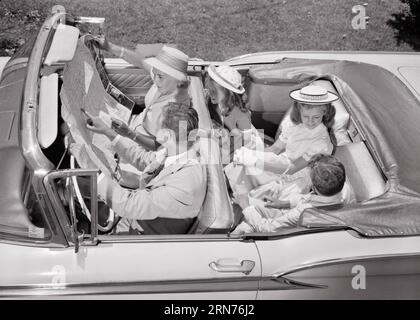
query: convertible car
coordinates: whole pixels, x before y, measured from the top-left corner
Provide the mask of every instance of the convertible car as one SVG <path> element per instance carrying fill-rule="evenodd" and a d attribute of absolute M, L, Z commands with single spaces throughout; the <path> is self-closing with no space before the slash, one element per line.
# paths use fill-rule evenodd
<path fill-rule="evenodd" d="M 105 19 L 71 16 L 61 7 L 55 7 L 35 38 L 24 45 L 12 58 L 1 60 L 0 103 L 0 298 L 92 298 L 247 299 L 381 299 L 420 298 L 420 114 L 420 53 L 346 52 L 267 52 L 250 54 L 215 63 L 232 65 L 243 75 L 254 125 L 274 141 L 280 124 L 291 103 L 288 93 L 309 83 L 316 83 L 339 95 L 341 99 L 334 104 L 337 110 L 334 128 L 337 138 L 335 154 L 344 164 L 349 181 L 356 193 L 357 204 L 307 209 L 302 215 L 298 226 L 272 233 L 249 233 L 237 236 L 230 233 L 240 221 L 240 212 L 231 200 L 221 164 L 208 165 L 207 193 L 201 210 L 188 234 L 166 235 L 122 235 L 108 232 L 114 225 L 112 210 L 107 221 L 98 221 L 98 205 L 96 190 L 97 170 L 80 169 L 69 155 L 64 127 L 70 115 L 62 110 L 73 99 L 82 99 L 88 109 L 92 100 L 86 78 L 95 83 L 95 90 L 112 104 L 116 101 L 121 105 L 141 104 L 151 83 L 149 73 L 118 58 L 106 58 L 93 46 L 89 45 L 89 34 L 83 33 L 88 26 L 101 27 Z M 203 85 L 208 61 L 192 58 L 189 64 L 190 92 L 194 108 L 198 111 L 201 129 L 210 130 L 213 124 Z M 83 201 L 78 184 L 82 175 L 90 186 L 90 200 Z M 81 67 L 76 57 L 82 46 L 89 53 Z M 71 68 L 85 72 L 81 79 L 69 76 Z M 212 156 L 219 157 L 216 147 Z"/>

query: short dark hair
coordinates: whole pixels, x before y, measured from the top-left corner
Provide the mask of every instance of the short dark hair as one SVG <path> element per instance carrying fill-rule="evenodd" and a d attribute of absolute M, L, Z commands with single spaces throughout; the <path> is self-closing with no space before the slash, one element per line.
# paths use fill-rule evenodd
<path fill-rule="evenodd" d="M 340 192 L 343 188 L 346 178 L 345 169 L 342 163 L 335 158 L 334 156 L 321 154 L 315 154 L 309 161 L 308 167 L 310 168 L 310 175 L 312 184 L 318 193 L 325 196 L 331 196 L 336 194 Z"/>
<path fill-rule="evenodd" d="M 188 137 L 191 131 L 198 129 L 199 120 L 197 111 L 191 106 L 186 104 L 174 102 L 170 102 L 163 108 L 162 117 L 162 122 L 161 127 L 163 128 L 172 130 L 175 134 L 177 140 L 179 143 L 179 135 L 180 125 L 182 121 L 186 122 L 187 128 L 186 136 Z"/>
<path fill-rule="evenodd" d="M 322 106 L 326 106 L 326 111 L 323 117 L 322 121 L 324 125 L 328 128 L 331 128 L 334 123 L 334 118 L 336 113 L 336 109 L 335 108 L 331 103 L 327 103 L 322 105 L 315 105 L 300 103 L 296 101 L 294 101 L 290 115 L 291 120 L 294 124 L 298 124 L 302 123 L 301 114 L 300 115 L 300 110 L 302 106 L 306 107 L 311 108 Z"/>

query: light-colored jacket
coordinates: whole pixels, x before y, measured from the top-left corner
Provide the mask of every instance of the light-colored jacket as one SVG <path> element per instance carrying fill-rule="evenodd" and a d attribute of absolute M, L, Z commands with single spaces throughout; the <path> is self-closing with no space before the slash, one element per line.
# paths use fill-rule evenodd
<path fill-rule="evenodd" d="M 119 216 L 130 219 L 143 220 L 151 220 L 157 218 L 172 218 L 176 219 L 193 218 L 197 216 L 203 203 L 206 192 L 207 179 L 205 166 L 201 165 L 196 159 L 189 158 L 186 162 L 176 162 L 166 167 L 142 189 L 128 190 L 122 187 L 114 180 L 104 177 L 98 181 L 98 194 Z M 134 160 L 137 153 L 133 152 L 132 156 L 125 154 L 126 160 Z M 144 155 L 149 156 L 151 154 L 146 152 Z"/>

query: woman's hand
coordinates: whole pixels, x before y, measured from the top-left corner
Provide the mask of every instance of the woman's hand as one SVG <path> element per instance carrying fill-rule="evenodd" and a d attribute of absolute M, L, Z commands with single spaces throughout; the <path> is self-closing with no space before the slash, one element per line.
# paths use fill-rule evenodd
<path fill-rule="evenodd" d="M 110 50 L 110 44 L 107 39 L 104 35 L 99 35 L 94 37 L 94 41 L 97 43 L 99 48 L 103 50 L 108 51 Z"/>
<path fill-rule="evenodd" d="M 127 138 L 133 139 L 133 138 L 135 135 L 134 131 L 129 128 L 124 122 L 115 118 L 112 118 L 112 125 L 111 127 L 115 132 L 124 137 L 129 137 Z"/>
<path fill-rule="evenodd" d="M 85 169 L 90 168 L 96 168 L 96 166 L 87 153 L 86 149 L 85 149 L 84 145 L 78 144 L 73 142 L 70 146 L 70 152 L 75 158 L 80 167 Z"/>
<path fill-rule="evenodd" d="M 241 149 L 236 150 L 234 154 L 233 161 L 234 165 L 242 165 L 246 166 L 251 167 L 255 166 L 258 159 L 253 151 L 244 147 L 239 148 Z"/>
<path fill-rule="evenodd" d="M 106 125 L 105 122 L 98 117 L 95 117 L 85 111 L 85 113 L 87 117 L 86 124 L 86 128 L 93 132 L 106 135 L 110 140 L 112 140 L 116 137 L 117 133 Z"/>

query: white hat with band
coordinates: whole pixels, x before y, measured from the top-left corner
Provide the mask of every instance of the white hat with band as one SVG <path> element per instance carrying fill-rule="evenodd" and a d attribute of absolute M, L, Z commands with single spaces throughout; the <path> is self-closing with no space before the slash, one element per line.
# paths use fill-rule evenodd
<path fill-rule="evenodd" d="M 178 80 L 182 81 L 187 80 L 188 56 L 181 51 L 177 49 L 167 46 L 163 46 L 159 53 L 155 57 L 147 58 L 143 61 L 151 66 L 161 71 Z"/>
<path fill-rule="evenodd" d="M 245 90 L 242 84 L 242 78 L 240 74 L 237 70 L 232 67 L 228 66 L 220 66 L 216 67 L 215 65 L 209 65 L 208 71 L 208 75 L 217 83 L 223 87 L 231 91 L 240 94 L 244 94 Z"/>
<path fill-rule="evenodd" d="M 290 97 L 294 100 L 302 103 L 311 104 L 323 104 L 330 103 L 339 99 L 337 95 L 328 91 L 324 88 L 316 85 L 309 85 L 299 89 L 290 92 Z"/>

